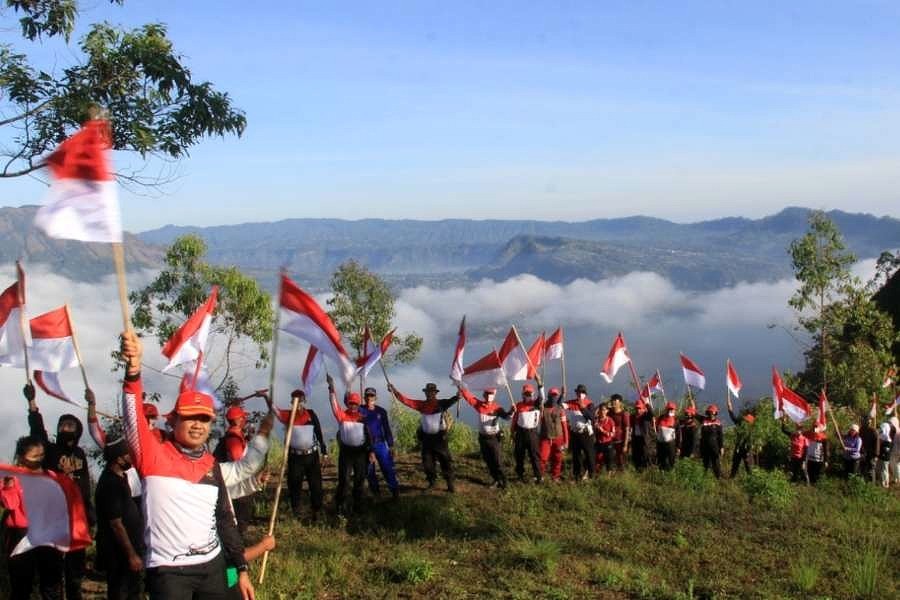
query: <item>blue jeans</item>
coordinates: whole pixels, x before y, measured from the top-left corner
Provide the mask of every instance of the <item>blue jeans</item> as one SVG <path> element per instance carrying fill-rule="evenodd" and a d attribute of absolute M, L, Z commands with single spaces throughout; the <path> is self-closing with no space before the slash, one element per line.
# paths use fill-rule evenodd
<path fill-rule="evenodd" d="M 391 492 L 397 491 L 398 487 L 394 463 L 387 443 L 382 441 L 374 444 L 371 449 L 375 455 L 378 464 Z M 379 489 L 379 483 L 374 464 L 369 463 L 368 468 L 368 479 L 370 490 L 377 493 Z"/>

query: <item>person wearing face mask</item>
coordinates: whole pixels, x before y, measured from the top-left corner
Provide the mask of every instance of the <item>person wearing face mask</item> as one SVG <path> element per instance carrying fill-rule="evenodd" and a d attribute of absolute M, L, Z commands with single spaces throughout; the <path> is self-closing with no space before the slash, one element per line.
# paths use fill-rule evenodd
<path fill-rule="evenodd" d="M 721 479 L 720 459 L 724 451 L 724 433 L 722 424 L 718 417 L 718 407 L 714 404 L 709 404 L 706 409 L 704 416 L 695 417 L 700 423 L 700 452 L 703 462 L 705 472 L 712 469 L 716 479 Z"/>
<path fill-rule="evenodd" d="M 679 417 L 677 431 L 677 438 L 678 454 L 679 458 L 689 458 L 693 455 L 696 442 L 697 427 L 698 423 L 696 418 L 697 414 L 696 406 L 692 397 L 690 397 L 688 406 L 684 408 L 683 414 Z"/>
<path fill-rule="evenodd" d="M 546 472 L 549 464 L 551 479 L 555 482 L 560 482 L 563 466 L 563 457 L 569 443 L 569 429 L 567 424 L 566 411 L 558 402 L 561 397 L 560 390 L 556 388 L 551 388 L 541 410 L 539 452 L 541 475 Z"/>
<path fill-rule="evenodd" d="M 632 460 L 636 470 L 640 471 L 647 467 L 649 463 L 649 459 L 647 455 L 647 441 L 650 436 L 655 430 L 655 419 L 652 412 L 642 398 L 638 398 L 635 403 L 635 412 L 631 419 L 632 428 L 631 439 Z"/>
<path fill-rule="evenodd" d="M 243 542 L 235 524 L 226 487 L 220 468 L 206 446 L 216 414 L 212 397 L 196 390 L 187 390 L 179 394 L 170 418 L 172 432 L 170 438 L 161 443 L 153 434 L 143 413 L 141 371 L 142 343 L 133 330 L 121 333 L 121 351 L 126 363 L 122 404 L 124 432 L 135 467 L 144 480 L 144 538 L 146 546 L 146 584 L 151 600 L 200 600 L 224 597 L 227 589 L 226 566 L 233 566 L 238 572 L 237 592 L 243 600 L 254 600 L 255 593 L 249 577 Z"/>
<path fill-rule="evenodd" d="M 862 439 L 860 436 L 860 428 L 858 424 L 852 424 L 848 432 L 843 439 L 844 453 L 844 477 L 848 478 L 852 475 L 858 475 L 860 463 L 862 456 Z"/>
<path fill-rule="evenodd" d="M 534 387 L 529 384 L 524 384 L 522 390 L 522 399 L 514 405 L 515 415 L 512 421 L 512 429 L 514 445 L 515 471 L 519 481 L 524 483 L 524 462 L 527 455 L 531 466 L 535 483 L 542 483 L 540 464 L 539 435 L 540 423 L 540 415 L 543 393 L 539 377 L 536 379 L 541 393 L 535 396 Z"/>
<path fill-rule="evenodd" d="M 575 398 L 564 403 L 566 410 L 572 461 L 573 477 L 576 482 L 581 481 L 593 476 L 596 456 L 594 437 L 593 424 L 596 417 L 596 409 L 587 394 L 587 388 L 582 384 L 578 384 L 575 389 Z"/>
<path fill-rule="evenodd" d="M 495 402 L 496 394 L 496 389 L 488 388 L 483 391 L 483 400 L 479 400 L 465 388 L 458 386 L 458 392 L 479 415 L 479 445 L 482 457 L 493 480 L 493 487 L 506 488 L 507 480 L 502 468 L 501 449 L 501 433 L 499 419 L 510 419 L 512 411 L 508 411 Z"/>
<path fill-rule="evenodd" d="M 87 403 L 88 427 L 88 432 L 100 450 L 104 450 L 107 442 L 107 435 L 99 421 L 96 410 L 96 401 L 94 392 L 86 388 L 84 397 Z M 131 468 L 126 471 L 132 498 L 139 506 L 143 487 L 136 469 Z M 145 402 L 143 406 L 148 425 L 161 441 L 162 439 L 162 431 L 156 428 L 156 421 L 159 415 L 158 410 L 155 404 Z"/>
<path fill-rule="evenodd" d="M 96 543 L 96 566 L 106 572 L 107 600 L 138 600 L 140 596 L 140 582 L 143 565 L 144 542 L 143 537 L 144 520 L 140 508 L 131 500 L 131 491 L 126 474 L 132 467 L 127 444 L 123 438 L 106 443 L 104 450 L 105 468 L 99 477 L 95 492 L 95 503 L 98 517 Z"/>
<path fill-rule="evenodd" d="M 50 546 L 38 546 L 11 557 L 13 550 L 26 534 L 28 527 L 28 517 L 24 503 L 24 497 L 21 485 L 17 477 L 4 477 L 0 486 L 0 507 L 4 508 L 3 530 L 4 534 L 3 547 L 7 563 L 10 600 L 30 600 L 34 580 L 37 576 L 40 596 L 41 600 L 63 600 L 63 580 L 64 562 L 63 553 Z M 45 448 L 42 440 L 32 436 L 27 436 L 19 439 L 16 444 L 15 455 L 16 465 L 33 473 L 44 473 Z"/>
<path fill-rule="evenodd" d="M 658 467 L 662 470 L 669 470 L 674 467 L 676 452 L 676 430 L 678 426 L 678 421 L 676 416 L 677 410 L 677 406 L 671 401 L 666 403 L 663 414 L 656 420 L 656 447 Z"/>
<path fill-rule="evenodd" d="M 31 436 L 42 441 L 45 449 L 44 468 L 68 476 L 75 481 L 81 493 L 89 523 L 92 528 L 96 522 L 95 513 L 91 497 L 91 482 L 87 458 L 83 449 L 78 445 L 83 431 L 83 423 L 73 414 L 63 414 L 58 421 L 55 443 L 50 441 L 35 399 L 35 387 L 29 383 L 23 391 L 29 407 L 28 420 Z M 82 549 L 65 553 L 65 588 L 67 600 L 78 600 L 82 599 L 81 586 L 86 566 L 86 551 Z"/>

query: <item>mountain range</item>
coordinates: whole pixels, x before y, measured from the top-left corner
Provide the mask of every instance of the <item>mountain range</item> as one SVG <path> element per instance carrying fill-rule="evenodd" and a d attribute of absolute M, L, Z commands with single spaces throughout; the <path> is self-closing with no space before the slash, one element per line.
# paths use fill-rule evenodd
<path fill-rule="evenodd" d="M 330 219 L 290 219 L 274 222 L 205 227 L 167 226 L 126 237 L 127 259 L 131 268 L 153 268 L 160 265 L 165 246 L 182 234 L 197 233 L 208 243 L 210 261 L 217 264 L 233 264 L 272 286 L 278 269 L 284 266 L 312 288 L 324 287 L 334 268 L 352 257 L 397 285 L 464 285 L 482 278 L 503 279 L 526 272 L 555 283 L 567 283 L 579 278 L 595 280 L 639 270 L 660 273 L 682 289 L 715 289 L 744 281 L 776 280 L 792 273 L 787 245 L 806 231 L 809 209 L 792 207 L 760 219 L 733 217 L 693 223 L 678 223 L 644 216 L 576 222 L 515 220 L 449 220 L 431 221 L 366 219 L 353 221 Z M 47 263 L 60 272 L 73 277 L 92 278 L 109 272 L 108 247 L 47 239 L 30 225 L 36 207 L 0 208 L 0 263 L 22 256 L 29 261 Z M 900 249 L 900 219 L 830 210 L 828 214 L 843 233 L 848 248 L 860 258 L 876 257 L 884 250 Z"/>

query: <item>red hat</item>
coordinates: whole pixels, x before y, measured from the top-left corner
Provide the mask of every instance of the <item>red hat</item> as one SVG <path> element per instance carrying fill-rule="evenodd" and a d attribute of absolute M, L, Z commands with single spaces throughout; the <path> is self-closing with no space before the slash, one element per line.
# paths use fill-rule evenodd
<path fill-rule="evenodd" d="M 665 409 L 668 410 L 677 410 L 677 405 L 670 401 L 665 404 Z"/>
<path fill-rule="evenodd" d="M 530 384 L 524 384 L 522 388 L 522 394 L 533 393 L 534 393 L 534 387 Z"/>
<path fill-rule="evenodd" d="M 747 413 L 749 414 L 744 415 L 743 418 L 747 423 L 751 423 L 751 424 L 755 422 L 755 416 L 752 414 Z"/>
<path fill-rule="evenodd" d="M 692 416 L 696 415 L 696 408 L 692 406 L 688 406 L 684 411 L 686 415 Z"/>
<path fill-rule="evenodd" d="M 557 387 L 553 387 L 549 389 L 548 395 L 551 396 L 558 396 L 560 395 L 560 391 Z"/>
<path fill-rule="evenodd" d="M 345 403 L 347 406 L 354 405 L 359 406 L 361 403 L 361 399 L 359 394 L 355 392 L 351 392 L 345 396 Z"/>
<path fill-rule="evenodd" d="M 246 417 L 246 412 L 239 406 L 231 406 L 226 412 L 225 416 L 226 420 L 231 421 L 235 421 L 241 418 Z"/>
<path fill-rule="evenodd" d="M 706 413 L 713 414 L 718 414 L 718 409 L 717 405 L 713 404 L 710 404 L 706 409 Z"/>
<path fill-rule="evenodd" d="M 173 412 L 180 416 L 185 416 L 206 415 L 212 418 L 216 416 L 213 399 L 210 395 L 194 390 L 187 390 L 178 395 Z"/>
<path fill-rule="evenodd" d="M 145 417 L 154 419 L 159 417 L 159 413 L 158 408 L 155 404 L 149 403 L 143 403 L 143 409 Z"/>

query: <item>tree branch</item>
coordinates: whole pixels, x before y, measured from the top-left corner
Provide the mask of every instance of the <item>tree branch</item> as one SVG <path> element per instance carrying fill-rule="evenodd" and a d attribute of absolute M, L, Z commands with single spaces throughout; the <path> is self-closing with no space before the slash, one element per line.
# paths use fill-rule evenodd
<path fill-rule="evenodd" d="M 48 99 L 31 109 L 27 110 L 19 115 L 5 119 L 0 120 L 0 127 L 13 123 L 37 114 L 42 111 L 50 105 L 53 99 Z"/>

